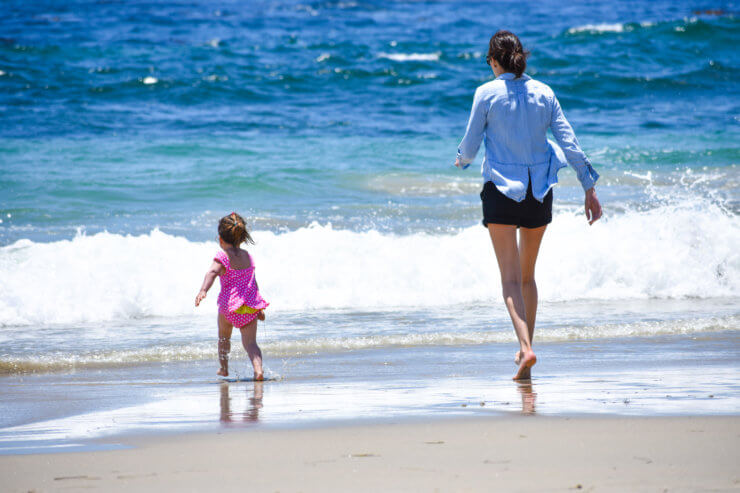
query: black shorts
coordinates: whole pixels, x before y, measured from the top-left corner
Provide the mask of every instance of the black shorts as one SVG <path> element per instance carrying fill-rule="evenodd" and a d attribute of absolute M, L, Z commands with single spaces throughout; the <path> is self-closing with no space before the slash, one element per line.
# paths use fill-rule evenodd
<path fill-rule="evenodd" d="M 482 201 L 483 217 L 482 225 L 495 224 L 513 225 L 526 228 L 537 228 L 549 224 L 552 220 L 552 209 L 553 193 L 552 189 L 547 193 L 542 203 L 536 200 L 532 194 L 531 181 L 528 187 L 525 199 L 521 202 L 517 202 L 501 193 L 492 182 L 487 180 L 480 195 Z"/>

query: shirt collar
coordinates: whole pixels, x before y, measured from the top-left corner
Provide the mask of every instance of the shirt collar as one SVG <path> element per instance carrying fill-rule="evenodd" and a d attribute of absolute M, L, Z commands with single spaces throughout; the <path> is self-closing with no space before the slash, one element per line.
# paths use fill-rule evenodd
<path fill-rule="evenodd" d="M 515 78 L 515 74 L 510 72 L 506 72 L 495 78 L 497 79 L 494 80 L 519 80 L 523 81 L 525 80 L 529 80 L 530 78 L 528 75 L 524 74 L 519 78 L 517 79 Z"/>

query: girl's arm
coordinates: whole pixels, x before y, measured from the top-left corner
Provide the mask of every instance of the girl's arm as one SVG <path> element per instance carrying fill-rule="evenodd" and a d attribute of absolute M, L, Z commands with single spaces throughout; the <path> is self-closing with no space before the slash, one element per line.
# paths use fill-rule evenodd
<path fill-rule="evenodd" d="M 264 310 L 260 310 L 257 315 L 257 317 L 260 321 L 264 321 L 265 319 Z M 259 291 L 259 286 L 255 276 L 255 285 L 257 289 L 258 293 Z"/>
<path fill-rule="evenodd" d="M 197 295 L 195 301 L 195 307 L 199 306 L 200 302 L 205 298 L 208 291 L 213 284 L 217 276 L 219 276 L 223 274 L 225 270 L 222 264 L 214 260 L 211 266 L 207 272 L 204 279 L 201 289 Z"/>

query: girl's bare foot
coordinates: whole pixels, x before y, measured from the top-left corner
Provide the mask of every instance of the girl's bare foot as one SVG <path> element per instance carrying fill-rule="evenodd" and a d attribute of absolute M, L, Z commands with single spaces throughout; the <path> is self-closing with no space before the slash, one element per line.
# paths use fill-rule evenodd
<path fill-rule="evenodd" d="M 537 360 L 536 355 L 531 351 L 522 351 L 522 353 L 518 370 L 516 374 L 513 378 L 515 380 L 519 380 L 529 378 L 531 377 L 530 368 L 536 364 Z"/>
<path fill-rule="evenodd" d="M 257 381 L 262 381 L 264 380 L 264 376 L 262 372 L 258 373 L 255 372 L 254 375 L 254 380 Z"/>
<path fill-rule="evenodd" d="M 217 372 L 217 375 L 222 376 L 228 376 L 228 370 L 224 368 L 220 368 Z"/>

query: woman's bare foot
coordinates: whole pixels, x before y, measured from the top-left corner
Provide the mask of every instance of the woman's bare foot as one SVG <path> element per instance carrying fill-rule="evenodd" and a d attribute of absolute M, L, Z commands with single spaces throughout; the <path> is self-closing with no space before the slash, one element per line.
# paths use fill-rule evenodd
<path fill-rule="evenodd" d="M 514 360 L 516 365 L 519 365 L 522 353 L 521 351 L 517 351 L 516 355 L 515 356 L 515 360 Z"/>
<path fill-rule="evenodd" d="M 519 367 L 517 372 L 513 379 L 516 380 L 526 379 L 531 377 L 530 368 L 536 364 L 537 360 L 536 355 L 531 351 L 521 351 L 522 355 L 520 359 Z"/>
<path fill-rule="evenodd" d="M 224 368 L 220 368 L 217 372 L 217 375 L 222 376 L 228 376 L 228 370 Z"/>
<path fill-rule="evenodd" d="M 262 381 L 264 380 L 264 376 L 262 372 L 258 373 L 255 372 L 254 375 L 254 380 L 257 381 Z"/>

